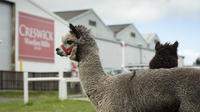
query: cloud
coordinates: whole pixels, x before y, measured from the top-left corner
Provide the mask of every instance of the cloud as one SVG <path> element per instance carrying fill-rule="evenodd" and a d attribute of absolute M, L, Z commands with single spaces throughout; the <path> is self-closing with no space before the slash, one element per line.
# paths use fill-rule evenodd
<path fill-rule="evenodd" d="M 65 0 L 56 0 L 49 2 L 49 0 L 33 0 L 35 1 L 39 4 L 47 8 L 52 11 L 65 10 L 84 9 L 89 8 L 93 8 L 100 17 L 107 23 L 120 23 L 130 21 L 153 21 L 158 20 L 162 18 L 170 16 L 171 17 L 195 17 L 200 15 L 200 0 L 116 0 Z"/>
<path fill-rule="evenodd" d="M 187 49 L 180 51 L 179 54 L 185 56 L 184 61 L 184 65 L 192 65 L 200 55 L 200 53 L 191 49 Z"/>

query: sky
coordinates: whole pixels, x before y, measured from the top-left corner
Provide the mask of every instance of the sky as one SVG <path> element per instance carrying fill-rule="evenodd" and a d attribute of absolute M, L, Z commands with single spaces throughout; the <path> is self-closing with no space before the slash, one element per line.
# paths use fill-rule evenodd
<path fill-rule="evenodd" d="M 103 21 L 106 25 L 131 23 L 134 24 L 141 34 L 150 33 L 155 33 L 159 36 L 161 43 L 170 42 L 174 42 L 177 40 L 179 43 L 178 54 L 185 56 L 184 63 L 186 65 L 192 65 L 196 59 L 196 58 L 200 56 L 200 0 L 33 0 L 38 4 L 51 12 L 56 11 L 78 10 L 81 9 L 90 9 L 92 8 Z"/>

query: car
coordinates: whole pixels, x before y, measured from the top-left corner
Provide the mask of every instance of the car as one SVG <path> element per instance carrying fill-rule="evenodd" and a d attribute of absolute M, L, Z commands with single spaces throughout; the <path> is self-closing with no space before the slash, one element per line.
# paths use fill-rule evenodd
<path fill-rule="evenodd" d="M 109 74 L 110 75 L 116 75 L 122 73 L 124 71 L 120 68 L 104 68 L 105 73 Z"/>

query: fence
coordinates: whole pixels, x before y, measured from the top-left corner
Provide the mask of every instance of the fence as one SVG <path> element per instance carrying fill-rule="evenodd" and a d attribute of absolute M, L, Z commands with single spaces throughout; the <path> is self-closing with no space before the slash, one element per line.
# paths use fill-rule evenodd
<path fill-rule="evenodd" d="M 60 95 L 58 95 L 60 100 L 63 100 L 67 98 L 67 82 L 80 82 L 78 78 L 64 78 L 63 75 L 64 73 L 63 72 L 59 72 L 58 75 L 58 77 L 29 77 L 29 73 L 28 72 L 24 72 L 23 76 L 24 82 L 24 102 L 25 104 L 28 103 L 29 98 L 28 94 L 29 88 L 29 82 L 42 81 L 58 81 L 59 84 L 58 85 L 59 90 L 58 94 Z"/>
<path fill-rule="evenodd" d="M 23 74 L 22 72 L 6 71 L 0 71 L 0 90 L 23 90 Z"/>
<path fill-rule="evenodd" d="M 0 71 L 0 90 L 23 90 L 23 72 L 7 71 Z M 41 91 L 58 90 L 58 81 L 50 81 L 46 82 L 40 81 L 36 81 L 38 82 L 30 82 L 29 85 L 29 90 L 36 91 Z M 58 76 L 58 72 L 29 72 L 29 77 L 33 78 L 36 77 L 56 77 Z M 73 93 L 78 92 L 70 88 L 71 83 L 68 83 L 68 89 L 70 90 L 69 93 Z M 71 72 L 64 72 L 64 77 L 71 77 Z M 80 90 L 80 83 L 76 88 L 76 89 L 79 88 Z M 80 92 L 80 91 L 81 90 L 77 91 Z"/>

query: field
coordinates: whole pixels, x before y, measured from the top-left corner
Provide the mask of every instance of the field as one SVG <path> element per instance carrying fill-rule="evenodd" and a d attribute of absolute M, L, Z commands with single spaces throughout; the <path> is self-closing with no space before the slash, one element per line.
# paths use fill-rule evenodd
<path fill-rule="evenodd" d="M 75 100 L 68 100 L 62 101 L 58 100 L 56 92 L 32 92 L 31 91 L 30 96 L 32 100 L 27 104 L 25 104 L 24 105 L 23 100 L 13 101 L 4 102 L 0 102 L 0 112 L 95 112 L 95 110 L 91 103 L 87 101 Z M 23 93 L 19 92 L 0 92 L 0 98 L 23 98 Z"/>

